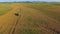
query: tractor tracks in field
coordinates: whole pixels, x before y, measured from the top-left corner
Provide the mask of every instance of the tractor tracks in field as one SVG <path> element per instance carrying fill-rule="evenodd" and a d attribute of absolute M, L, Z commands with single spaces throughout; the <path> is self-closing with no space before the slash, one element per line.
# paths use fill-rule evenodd
<path fill-rule="evenodd" d="M 9 34 L 14 34 L 16 27 L 18 23 L 19 19 L 21 16 L 20 15 L 15 17 L 18 18 L 16 20 L 13 27 L 12 28 Z M 11 14 L 14 10 L 15 13 L 15 10 L 17 14 L 19 12 L 20 14 L 20 6 L 18 6 L 14 8 L 11 12 Z"/>
<path fill-rule="evenodd" d="M 19 15 L 16 17 L 18 17 L 14 26 L 13 31 L 12 29 L 12 34 L 14 34 L 17 26 L 20 20 L 21 16 L 21 14 L 17 14 Z M 21 11 L 21 7 L 19 12 L 20 13 Z"/>
<path fill-rule="evenodd" d="M 15 30 L 17 26 L 21 16 L 19 16 L 19 18 L 17 20 L 15 25 L 14 26 L 13 31 L 12 29 L 12 34 L 14 34 Z"/>

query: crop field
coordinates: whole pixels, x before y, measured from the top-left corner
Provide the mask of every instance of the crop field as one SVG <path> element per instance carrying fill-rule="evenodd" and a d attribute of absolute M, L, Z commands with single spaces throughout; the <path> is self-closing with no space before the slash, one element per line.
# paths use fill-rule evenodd
<path fill-rule="evenodd" d="M 0 34 L 60 34 L 60 3 L 55 3 L 51 2 L 53 3 L 39 2 L 33 2 L 31 3 L 0 3 Z"/>

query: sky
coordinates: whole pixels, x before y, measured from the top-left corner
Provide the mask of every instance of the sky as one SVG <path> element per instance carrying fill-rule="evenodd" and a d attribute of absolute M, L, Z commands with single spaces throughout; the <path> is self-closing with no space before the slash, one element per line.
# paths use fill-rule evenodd
<path fill-rule="evenodd" d="M 60 2 L 60 0 L 0 0 L 0 2 L 12 2 L 17 1 L 15 2 L 22 1 L 41 1 L 52 2 Z"/>

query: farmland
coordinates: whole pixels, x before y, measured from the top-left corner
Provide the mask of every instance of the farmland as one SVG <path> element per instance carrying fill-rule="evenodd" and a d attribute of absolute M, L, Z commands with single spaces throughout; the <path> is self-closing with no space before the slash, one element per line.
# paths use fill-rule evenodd
<path fill-rule="evenodd" d="M 41 1 L 40 3 L 36 3 L 34 2 L 34 3 L 0 3 L 0 34 L 60 34 L 60 3 L 42 3 Z M 16 16 L 15 13 L 19 13 L 19 16 Z M 18 22 L 17 21 L 18 20 Z M 15 29 L 14 29 L 15 28 Z M 13 31 L 14 30 L 14 31 Z"/>

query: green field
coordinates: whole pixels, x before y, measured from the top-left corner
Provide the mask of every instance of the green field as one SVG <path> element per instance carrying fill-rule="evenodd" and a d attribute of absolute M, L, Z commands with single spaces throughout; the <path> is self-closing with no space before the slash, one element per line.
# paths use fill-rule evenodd
<path fill-rule="evenodd" d="M 60 34 L 60 3 L 55 3 L 53 2 L 49 3 L 51 2 L 46 3 L 48 2 L 37 2 L 27 3 L 29 2 L 25 3 L 27 2 L 23 3 L 24 2 L 20 3 L 19 2 L 17 3 L 0 3 L 0 16 L 1 14 L 0 21 L 0 34 L 13 34 L 11 33 L 18 34 Z M 19 13 L 20 17 L 18 17 L 14 15 L 16 12 Z M 16 20 L 19 19 L 19 20 L 17 23 Z M 15 27 L 15 31 L 13 33 L 13 31 Z M 16 28 L 15 26 L 16 24 Z M 2 17 L 2 15 L 3 15 L 3 16 Z"/>

